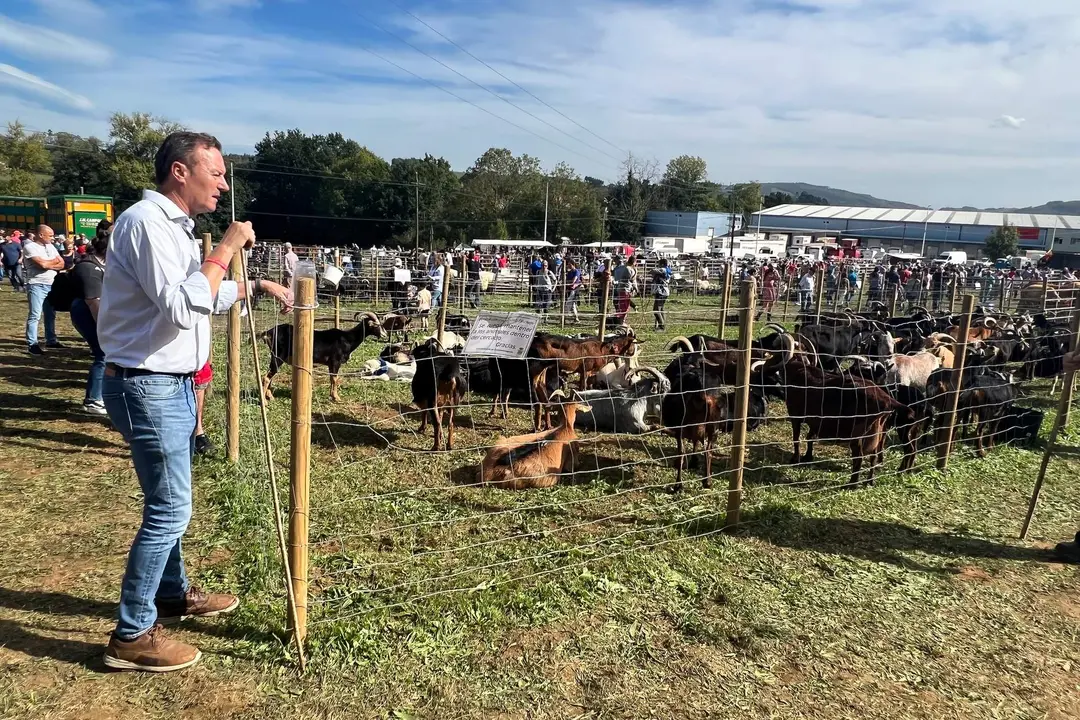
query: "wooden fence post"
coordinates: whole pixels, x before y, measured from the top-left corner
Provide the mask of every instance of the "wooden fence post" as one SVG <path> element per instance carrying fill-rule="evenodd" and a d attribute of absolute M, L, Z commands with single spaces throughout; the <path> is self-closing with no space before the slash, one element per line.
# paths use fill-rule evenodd
<path fill-rule="evenodd" d="M 338 285 L 335 289 L 334 298 L 334 328 L 340 328 L 340 290 L 341 288 L 340 281 Z M 340 249 L 335 247 L 333 257 L 334 266 L 339 268 L 341 267 L 340 256 Z"/>
<path fill-rule="evenodd" d="M 815 277 L 816 284 L 815 291 L 815 323 L 819 323 L 821 315 L 822 305 L 824 295 L 825 277 L 824 267 L 820 267 L 816 269 Z"/>
<path fill-rule="evenodd" d="M 236 463 L 239 458 L 240 430 L 240 404 L 241 370 L 240 350 L 241 344 L 241 303 L 237 302 L 233 304 L 228 313 L 227 330 L 227 369 L 226 378 L 227 396 L 226 419 L 227 428 L 226 441 L 226 452 L 228 461 Z M 231 277 L 235 282 L 243 282 L 243 249 L 233 254 L 230 265 Z M 250 300 L 247 300 L 248 312 L 253 313 L 254 309 Z"/>
<path fill-rule="evenodd" d="M 729 307 L 732 274 L 730 263 L 724 263 L 724 273 L 722 281 L 721 300 L 721 310 L 718 325 L 718 336 L 722 341 L 726 330 L 726 324 Z"/>
<path fill-rule="evenodd" d="M 602 340 L 604 336 L 606 327 L 606 322 L 609 306 L 609 291 L 611 283 L 611 258 L 604 260 L 604 268 L 599 289 L 600 295 L 600 306 L 598 330 L 598 338 Z"/>
<path fill-rule="evenodd" d="M 959 276 L 954 275 L 950 290 L 949 309 L 950 314 L 955 314 L 955 305 L 959 289 Z"/>
<path fill-rule="evenodd" d="M 1006 287 L 1008 280 L 1007 276 L 1003 274 L 1001 278 L 999 291 L 1000 293 L 1000 302 L 998 311 L 1003 313 L 1006 312 L 1007 289 Z"/>
<path fill-rule="evenodd" d="M 700 269 L 700 260 L 695 260 L 694 265 L 694 274 L 692 292 L 692 305 L 696 306 L 697 302 L 699 280 L 701 276 Z"/>
<path fill-rule="evenodd" d="M 735 404 L 736 415 L 732 430 L 732 443 L 729 461 L 730 474 L 725 527 L 729 529 L 739 524 L 741 517 L 742 483 L 745 463 L 750 387 L 751 346 L 756 295 L 755 280 L 751 278 L 742 283 L 741 292 L 739 334 L 739 351 L 737 359 L 737 378 Z"/>
<path fill-rule="evenodd" d="M 964 297 L 959 337 L 952 376 L 955 389 L 947 400 L 948 411 L 945 418 L 945 425 L 944 430 L 938 433 L 937 447 L 938 451 L 937 468 L 942 471 L 947 470 L 954 442 L 956 416 L 967 352 L 970 328 L 975 304 L 975 296 L 967 293 Z"/>
<path fill-rule="evenodd" d="M 443 270 L 442 287 L 439 310 L 437 318 L 437 333 L 436 337 L 441 346 L 445 329 L 446 318 L 449 301 L 449 293 L 451 281 L 450 276 L 451 267 L 444 254 L 443 265 Z"/>
<path fill-rule="evenodd" d="M 1075 372 L 1066 372 L 1064 379 L 1064 383 L 1053 428 L 1046 445 L 1034 488 L 1030 499 L 1027 513 L 1020 532 L 1020 539 L 1025 539 L 1031 524 L 1039 499 L 1051 456 L 1057 449 L 1057 441 L 1059 434 L 1069 423 L 1075 383 Z M 1070 347 L 1075 350 L 1080 332 L 1080 299 L 1076 299 L 1073 304 L 1070 328 Z"/>
<path fill-rule="evenodd" d="M 293 327 L 292 388 L 290 464 L 289 558 L 298 620 L 292 631 L 302 640 L 306 635 L 307 617 L 309 561 L 308 550 L 310 455 L 312 406 L 314 309 L 316 298 L 316 279 L 309 277 L 293 277 L 296 288 Z"/>
<path fill-rule="evenodd" d="M 1048 273 L 1044 275 L 1042 282 L 1042 313 L 1045 315 L 1047 311 L 1048 305 L 1049 277 Z"/>

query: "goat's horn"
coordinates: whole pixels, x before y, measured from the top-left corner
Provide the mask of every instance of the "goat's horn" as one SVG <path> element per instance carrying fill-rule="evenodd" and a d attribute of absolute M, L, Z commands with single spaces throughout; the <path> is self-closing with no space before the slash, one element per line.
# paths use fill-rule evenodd
<path fill-rule="evenodd" d="M 798 339 L 798 343 L 805 345 L 810 355 L 812 356 L 814 365 L 820 367 L 820 358 L 814 344 L 804 334 L 799 334 Z"/>
<path fill-rule="evenodd" d="M 751 373 L 755 372 L 759 368 L 767 364 L 765 360 L 758 360 L 751 363 L 750 370 Z"/>
<path fill-rule="evenodd" d="M 684 336 L 678 336 L 671 341 L 668 347 L 668 352 L 676 352 L 679 347 L 684 348 L 687 353 L 691 353 L 695 352 L 694 348 L 689 339 Z"/>
<path fill-rule="evenodd" d="M 766 329 L 774 329 L 774 331 L 780 334 L 784 334 L 788 332 L 781 324 L 769 322 L 763 326 Z"/>
<path fill-rule="evenodd" d="M 997 326 L 997 322 L 994 318 L 990 317 L 985 317 L 983 320 L 983 325 L 988 328 L 993 328 Z"/>

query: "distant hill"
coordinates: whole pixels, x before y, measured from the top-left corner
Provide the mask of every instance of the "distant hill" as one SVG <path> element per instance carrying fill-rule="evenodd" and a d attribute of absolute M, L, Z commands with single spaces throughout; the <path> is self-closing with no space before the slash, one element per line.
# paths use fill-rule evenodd
<path fill-rule="evenodd" d="M 1080 201 L 1051 201 L 1041 205 L 1018 208 L 976 208 L 968 206 L 960 208 L 943 208 L 952 210 L 1017 213 L 1075 215 L 1080 215 Z"/>
<path fill-rule="evenodd" d="M 823 198 L 832 205 L 862 207 L 903 208 L 917 209 L 922 206 L 896 201 L 885 200 L 867 194 L 851 192 L 846 190 L 829 187 L 797 182 L 792 183 L 778 182 L 761 184 L 763 196 L 777 191 L 796 196 L 803 192 Z"/>

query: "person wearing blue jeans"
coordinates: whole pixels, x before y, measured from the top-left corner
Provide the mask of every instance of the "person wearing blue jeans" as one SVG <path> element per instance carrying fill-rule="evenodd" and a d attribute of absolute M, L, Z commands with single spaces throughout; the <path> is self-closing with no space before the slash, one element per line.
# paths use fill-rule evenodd
<path fill-rule="evenodd" d="M 28 314 L 26 326 L 26 339 L 29 353 L 36 355 L 44 354 L 38 343 L 38 325 L 44 314 L 46 343 L 50 347 L 61 347 L 55 332 L 55 310 L 47 299 L 57 272 L 63 269 L 64 262 L 52 244 L 53 229 L 46 225 L 40 225 L 35 240 L 26 243 L 23 250 L 26 273 L 26 286 L 28 297 Z"/>
<path fill-rule="evenodd" d="M 204 592 L 187 582 L 181 542 L 192 514 L 192 460 L 196 422 L 194 375 L 208 360 L 210 345 L 210 314 L 224 312 L 235 302 L 265 291 L 287 306 L 290 291 L 276 283 L 260 279 L 246 284 L 224 280 L 232 257 L 255 242 L 250 222 L 231 224 L 215 249 L 203 258 L 193 232 L 195 215 L 215 211 L 218 197 L 229 190 L 220 143 L 212 136 L 184 131 L 168 135 L 153 162 L 158 191 L 149 191 L 117 219 L 110 239 L 96 331 L 106 361 L 102 395 L 108 415 L 129 446 L 143 497 L 142 523 L 131 546 L 121 587 L 119 619 L 102 659 L 112 669 L 169 672 L 192 666 L 202 657 L 197 647 L 167 637 L 162 625 L 194 617 L 208 618 L 230 613 L 239 606 L 239 598 L 229 594 Z"/>
<path fill-rule="evenodd" d="M 84 411 L 97 415 L 107 415 L 102 396 L 102 389 L 105 367 L 105 357 L 97 337 L 97 320 L 104 276 L 105 261 L 111 224 L 108 220 L 102 220 L 98 227 L 98 231 L 91 244 L 90 252 L 74 266 L 72 272 L 75 279 L 75 295 L 70 306 L 70 318 L 74 327 L 89 345 L 93 358 L 87 381 L 83 405 Z"/>

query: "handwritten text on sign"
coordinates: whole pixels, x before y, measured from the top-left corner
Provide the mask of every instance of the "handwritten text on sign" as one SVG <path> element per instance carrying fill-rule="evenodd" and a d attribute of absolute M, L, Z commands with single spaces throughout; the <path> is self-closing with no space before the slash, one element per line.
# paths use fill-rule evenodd
<path fill-rule="evenodd" d="M 540 316 L 531 313 L 482 311 L 471 328 L 464 351 L 464 355 L 480 355 L 511 359 L 519 359 L 524 358 L 536 332 Z"/>

